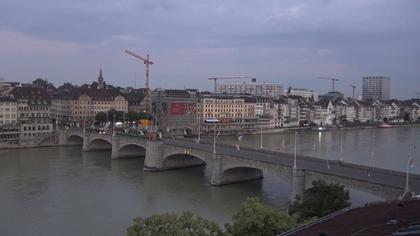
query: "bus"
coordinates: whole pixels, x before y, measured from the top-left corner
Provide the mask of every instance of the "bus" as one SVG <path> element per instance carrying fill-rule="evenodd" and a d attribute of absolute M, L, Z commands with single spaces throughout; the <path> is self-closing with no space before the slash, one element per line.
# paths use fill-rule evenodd
<path fill-rule="evenodd" d="M 205 118 L 204 123 L 220 123 L 220 120 L 216 119 L 206 119 Z"/>

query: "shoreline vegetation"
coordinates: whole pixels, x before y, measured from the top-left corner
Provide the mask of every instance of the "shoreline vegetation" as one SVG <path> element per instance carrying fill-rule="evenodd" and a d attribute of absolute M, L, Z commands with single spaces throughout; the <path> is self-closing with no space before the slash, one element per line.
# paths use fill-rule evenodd
<path fill-rule="evenodd" d="M 232 215 L 232 222 L 224 225 L 224 228 L 212 221 L 201 216 L 197 216 L 190 212 L 183 212 L 179 214 L 172 213 L 156 214 L 146 217 L 137 217 L 133 219 L 133 224 L 126 229 L 127 236 L 153 235 L 158 236 L 172 235 L 205 236 L 241 236 L 245 235 L 262 236 L 273 236 L 310 223 L 322 217 L 338 211 L 351 205 L 349 195 L 349 191 L 345 189 L 343 185 L 334 183 L 329 184 L 321 180 L 313 182 L 311 188 L 306 191 L 303 199 L 297 199 L 292 204 L 288 212 L 282 211 L 275 208 L 262 202 L 257 198 L 249 198 L 241 204 L 238 211 Z"/>

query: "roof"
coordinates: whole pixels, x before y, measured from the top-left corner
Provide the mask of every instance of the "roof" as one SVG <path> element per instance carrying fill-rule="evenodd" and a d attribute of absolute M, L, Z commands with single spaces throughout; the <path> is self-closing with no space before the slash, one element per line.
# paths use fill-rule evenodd
<path fill-rule="evenodd" d="M 300 236 L 306 236 L 321 235 L 322 232 L 327 236 L 333 236 L 352 235 L 356 236 L 367 235 L 391 235 L 399 230 L 401 231 L 411 225 L 419 224 L 420 220 L 420 200 L 416 199 L 415 200 L 399 201 L 384 202 L 367 204 L 363 207 L 351 208 L 345 209 L 326 217 L 321 218 L 314 222 L 307 225 L 285 233 L 280 236 L 289 236 L 293 235 Z M 409 234 L 412 235 L 420 235 L 420 234 Z M 412 229 L 417 227 L 408 227 Z M 403 234 L 394 234 L 397 235 L 405 235 Z"/>
<path fill-rule="evenodd" d="M 0 102 L 16 102 L 16 99 L 12 96 L 0 96 Z"/>
<path fill-rule="evenodd" d="M 29 99 L 33 100 L 36 99 L 40 99 L 49 100 L 49 97 L 48 91 L 42 88 L 28 87 L 16 87 L 9 93 L 11 94 L 17 99 Z"/>
<path fill-rule="evenodd" d="M 117 90 L 113 89 L 99 89 L 83 87 L 79 87 L 75 88 L 72 88 L 62 92 L 56 95 L 59 99 L 73 100 L 77 100 L 80 96 L 85 95 L 89 96 L 92 100 L 101 101 L 114 100 L 116 96 L 121 96 L 125 97 Z"/>

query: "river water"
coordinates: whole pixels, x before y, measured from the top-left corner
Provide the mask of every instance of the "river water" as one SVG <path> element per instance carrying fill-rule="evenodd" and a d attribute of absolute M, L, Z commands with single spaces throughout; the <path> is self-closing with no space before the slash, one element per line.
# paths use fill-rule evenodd
<path fill-rule="evenodd" d="M 70 147 L 60 147 L 0 150 L 0 235 L 124 235 L 134 216 L 146 216 L 157 213 L 170 212 L 180 212 L 188 210 L 222 224 L 230 221 L 232 214 L 238 210 L 240 203 L 250 196 L 256 196 L 266 203 L 280 209 L 286 209 L 288 204 L 290 183 L 285 180 L 272 176 L 267 176 L 261 180 L 218 187 L 210 186 L 210 171 L 204 167 L 158 172 L 142 172 L 144 158 L 110 160 L 111 152 L 94 152 L 82 153 L 80 145 Z M 378 166 L 394 169 L 404 169 L 407 157 L 407 146 L 412 143 L 419 145 L 420 135 L 420 128 L 411 128 L 360 130 L 345 131 L 343 135 L 343 152 L 344 160 L 359 163 L 373 163 Z M 298 133 L 299 153 L 317 155 L 334 160 L 340 152 L 340 133 L 329 131 L 321 134 L 309 132 Z M 294 146 L 294 134 L 290 133 L 262 135 L 264 148 L 285 151 L 292 151 Z M 351 189 L 352 202 L 357 205 L 380 199 L 375 196 Z M 244 137 L 242 145 L 260 147 L 260 135 Z M 223 142 L 236 142 L 233 137 L 223 137 Z M 368 162 L 373 148 L 375 161 Z M 320 148 L 313 144 L 315 140 L 321 143 Z M 418 173 L 418 166 L 411 170 Z"/>

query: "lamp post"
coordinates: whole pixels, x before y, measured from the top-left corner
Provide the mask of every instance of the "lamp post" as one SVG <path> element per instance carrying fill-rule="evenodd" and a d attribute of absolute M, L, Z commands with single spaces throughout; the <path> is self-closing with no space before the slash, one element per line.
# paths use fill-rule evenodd
<path fill-rule="evenodd" d="M 343 128 L 341 128 L 340 131 L 340 161 L 343 162 Z"/>
<path fill-rule="evenodd" d="M 214 122 L 214 128 L 213 143 L 213 157 L 215 157 L 216 153 L 216 122 Z"/>
<path fill-rule="evenodd" d="M 195 142 L 200 143 L 201 128 L 201 120 L 200 113 L 198 113 L 198 134 L 197 141 Z"/>
<path fill-rule="evenodd" d="M 113 114 L 113 118 L 112 131 L 112 136 L 116 135 L 115 134 L 114 132 L 115 130 L 115 126 L 114 128 L 115 124 L 115 111 Z"/>
<path fill-rule="evenodd" d="M 409 182 L 409 169 L 413 164 L 413 159 L 412 155 L 413 155 L 416 149 L 416 146 L 412 144 L 410 146 L 412 149 L 412 151 L 409 151 L 408 160 L 407 159 L 406 174 L 406 181 L 404 191 L 402 195 L 400 197 L 401 200 L 404 199 L 405 195 L 410 191 Z"/>
<path fill-rule="evenodd" d="M 295 131 L 294 140 L 294 158 L 293 169 L 296 170 L 297 168 L 297 131 Z"/>
<path fill-rule="evenodd" d="M 260 149 L 263 149 L 263 123 L 261 120 L 260 127 Z"/>

